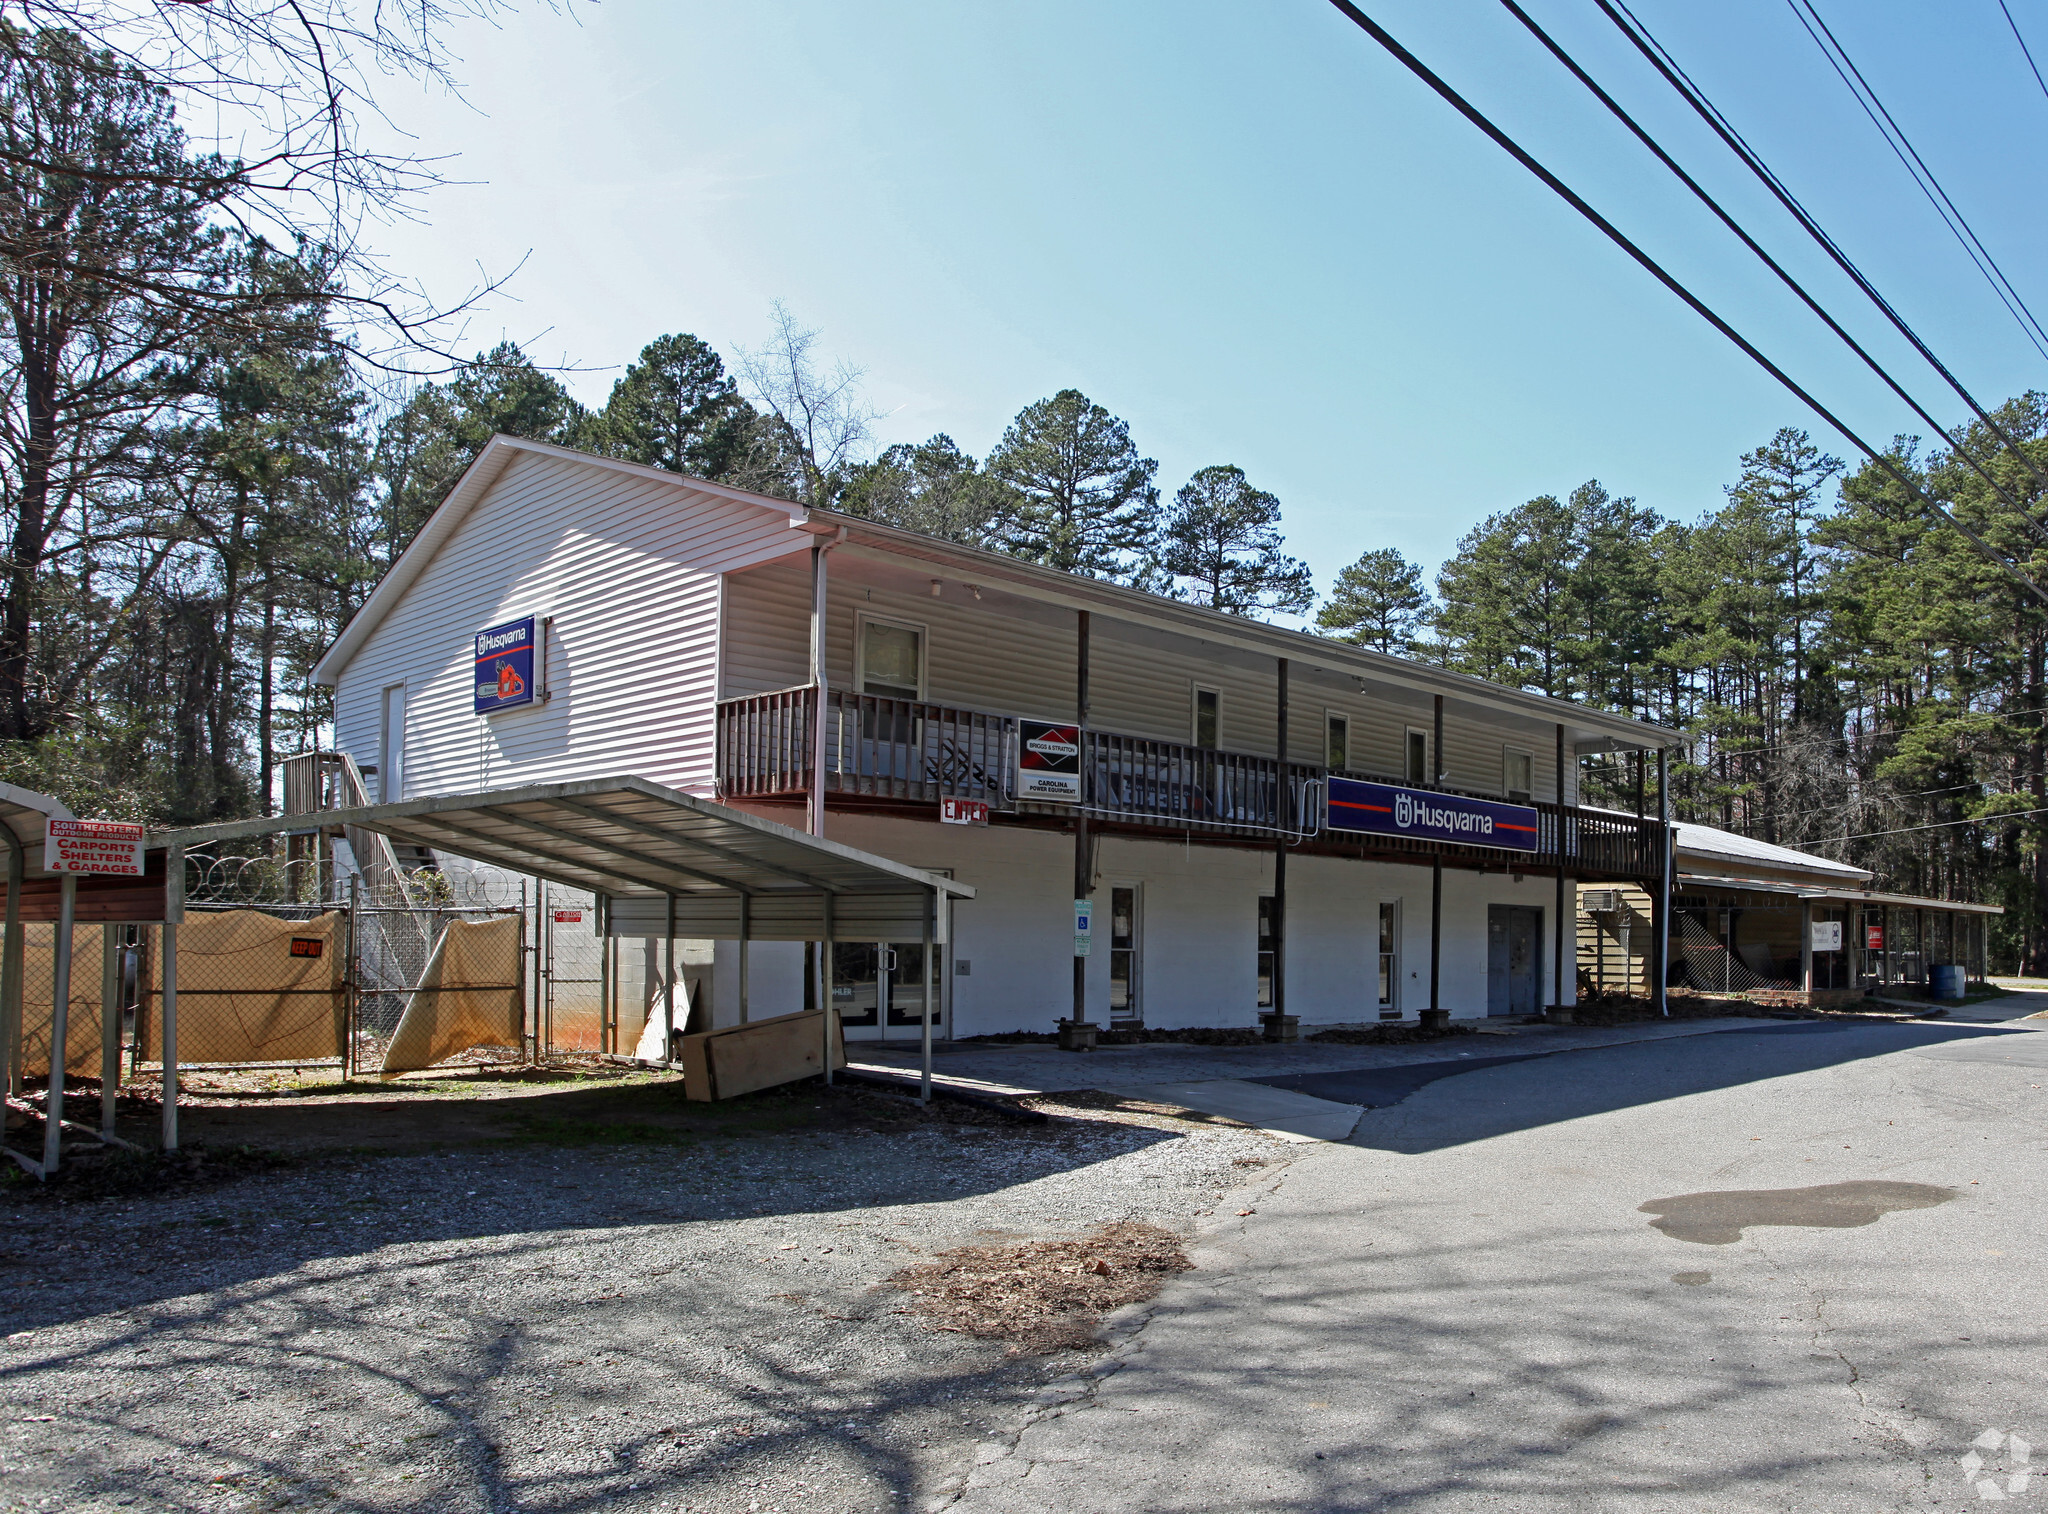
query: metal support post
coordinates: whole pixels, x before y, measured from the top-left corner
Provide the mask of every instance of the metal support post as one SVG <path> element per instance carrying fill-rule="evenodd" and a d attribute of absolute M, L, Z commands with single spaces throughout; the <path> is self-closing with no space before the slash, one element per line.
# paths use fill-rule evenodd
<path fill-rule="evenodd" d="M 1442 861 L 1440 853 L 1432 859 L 1429 983 L 1429 1007 L 1433 1010 L 1440 1008 L 1440 971 L 1442 928 Z"/>
<path fill-rule="evenodd" d="M 1565 1006 L 1564 992 L 1567 931 L 1565 859 L 1569 849 L 1568 832 L 1565 731 L 1562 722 L 1555 725 L 1557 816 L 1556 820 L 1557 864 L 1555 889 L 1553 988 L 1553 1005 L 1561 1010 Z"/>
<path fill-rule="evenodd" d="M 360 975 L 357 954 L 357 927 L 360 904 L 360 872 L 351 872 L 349 880 L 348 907 L 345 923 L 345 940 L 343 966 L 344 1015 L 341 1066 L 342 1079 L 346 1082 L 352 1077 L 360 1013 Z"/>
<path fill-rule="evenodd" d="M 1077 739 L 1082 747 L 1080 782 L 1082 786 L 1081 806 L 1075 815 L 1074 901 L 1092 898 L 1093 876 L 1089 819 L 1085 807 L 1092 796 L 1088 793 L 1089 765 L 1086 759 L 1085 725 L 1089 717 L 1091 642 L 1091 613 L 1083 609 L 1077 613 L 1076 708 Z M 1072 964 L 1072 992 L 1071 1019 L 1078 1024 L 1087 1020 L 1087 978 L 1089 959 L 1075 954 Z"/>
<path fill-rule="evenodd" d="M 922 1013 L 920 1102 L 928 1105 L 931 1099 L 932 1057 L 933 964 L 936 914 L 938 891 L 934 889 L 927 894 L 922 923 L 923 966 L 922 973 Z"/>
<path fill-rule="evenodd" d="M 170 847 L 166 853 L 166 903 L 162 937 L 161 1057 L 162 1125 L 161 1144 L 164 1151 L 178 1150 L 178 1031 L 177 936 L 184 915 L 185 867 L 183 847 Z"/>
<path fill-rule="evenodd" d="M 8 845 L 7 874 L 8 885 L 4 929 L 4 959 L 0 959 L 0 1096 L 19 1094 L 22 1086 L 22 1001 L 23 995 L 25 934 L 21 918 L 21 897 L 25 873 L 24 845 L 8 826 L 4 835 Z"/>
<path fill-rule="evenodd" d="M 121 1020 L 119 958 L 115 925 L 103 922 L 100 927 L 102 947 L 102 974 L 100 1020 L 101 1062 L 101 1132 L 110 1138 L 115 1134 L 117 1099 L 120 1074 Z"/>
<path fill-rule="evenodd" d="M 674 942 L 675 938 L 675 896 L 670 892 L 666 897 L 666 914 L 664 944 L 665 954 L 664 959 L 663 1008 L 665 1032 L 662 1055 L 663 1065 L 673 1069 L 673 1057 L 675 1030 L 674 1016 L 675 972 Z"/>
<path fill-rule="evenodd" d="M 1803 990 L 1810 996 L 1815 992 L 1813 938 L 1813 911 L 1811 902 L 1802 900 L 1800 918 L 1801 940 L 1801 979 Z"/>
<path fill-rule="evenodd" d="M 1286 989 L 1287 833 L 1291 828 L 1291 788 L 1288 777 L 1289 659 L 1281 658 L 1277 659 L 1276 812 L 1278 834 L 1275 839 L 1272 916 L 1270 926 L 1273 943 L 1271 982 L 1271 1014 L 1278 1016 L 1286 1014 Z"/>
<path fill-rule="evenodd" d="M 751 924 L 750 917 L 751 895 L 742 893 L 739 899 L 738 982 L 738 1017 L 741 1024 L 749 1023 L 750 947 Z"/>
<path fill-rule="evenodd" d="M 1652 941 L 1653 994 L 1657 1013 L 1669 1016 L 1668 989 L 1668 963 L 1671 916 L 1672 854 L 1673 849 L 1667 749 L 1659 748 L 1657 752 L 1657 780 L 1660 817 L 1659 842 L 1659 883 L 1653 902 Z"/>
<path fill-rule="evenodd" d="M 833 1055 L 835 1047 L 834 1027 L 836 1010 L 832 1001 L 834 914 L 835 896 L 827 891 L 821 900 L 822 928 L 819 957 L 820 996 L 819 1001 L 822 1011 L 824 1045 L 822 1063 L 824 1083 L 829 1087 L 834 1083 Z"/>
<path fill-rule="evenodd" d="M 61 879 L 59 913 L 54 946 L 52 1015 L 49 1045 L 49 1062 L 42 1161 L 44 1179 L 58 1171 L 61 1159 L 61 1140 L 68 1047 L 68 1017 L 72 969 L 72 952 L 75 920 L 77 875 L 66 873 Z"/>

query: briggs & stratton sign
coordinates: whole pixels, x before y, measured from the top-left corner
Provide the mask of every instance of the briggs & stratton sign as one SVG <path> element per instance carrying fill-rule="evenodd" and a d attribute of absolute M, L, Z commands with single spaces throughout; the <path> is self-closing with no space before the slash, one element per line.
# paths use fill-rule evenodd
<path fill-rule="evenodd" d="M 1019 719 L 1018 724 L 1018 798 L 1078 803 L 1081 798 L 1080 765 L 1080 727 L 1072 724 L 1061 724 Z"/>
<path fill-rule="evenodd" d="M 1538 812 L 1532 807 L 1332 777 L 1327 788 L 1327 827 L 1333 830 L 1374 833 L 1530 852 L 1537 851 Z"/>
<path fill-rule="evenodd" d="M 474 712 L 481 715 L 533 702 L 535 695 L 535 673 L 536 617 L 529 616 L 478 632 L 475 638 L 475 671 Z"/>

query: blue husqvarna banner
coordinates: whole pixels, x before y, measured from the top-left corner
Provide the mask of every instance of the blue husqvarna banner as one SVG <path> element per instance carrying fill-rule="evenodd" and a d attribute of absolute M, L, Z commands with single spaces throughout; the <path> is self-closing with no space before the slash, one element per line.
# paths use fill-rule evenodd
<path fill-rule="evenodd" d="M 533 702 L 534 696 L 536 616 L 529 616 L 479 632 L 475 638 L 475 664 L 474 713 L 483 714 Z"/>
<path fill-rule="evenodd" d="M 1375 833 L 1532 852 L 1536 851 L 1538 814 L 1535 808 L 1334 777 L 1327 784 L 1327 827 L 1333 830 Z"/>

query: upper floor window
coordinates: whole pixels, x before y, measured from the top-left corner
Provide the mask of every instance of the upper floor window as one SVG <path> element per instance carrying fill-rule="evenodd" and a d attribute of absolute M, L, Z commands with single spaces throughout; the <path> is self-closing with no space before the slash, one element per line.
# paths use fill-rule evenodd
<path fill-rule="evenodd" d="M 1333 713 L 1326 713 L 1326 749 L 1325 766 L 1332 770 L 1343 770 L 1349 768 L 1348 717 Z"/>
<path fill-rule="evenodd" d="M 1429 771 L 1429 736 L 1427 732 L 1416 728 L 1409 728 L 1406 733 L 1406 781 L 1412 784 L 1425 785 L 1432 782 L 1432 776 Z"/>
<path fill-rule="evenodd" d="M 1193 742 L 1196 747 L 1207 750 L 1218 750 L 1220 731 L 1220 693 L 1215 689 L 1196 686 L 1193 692 Z"/>
<path fill-rule="evenodd" d="M 924 668 L 924 631 L 918 626 L 865 618 L 860 623 L 859 667 L 860 689 L 863 694 L 912 700 L 923 698 Z"/>
<path fill-rule="evenodd" d="M 1503 752 L 1503 790 L 1510 800 L 1526 804 L 1533 796 L 1533 758 L 1529 751 L 1506 746 Z"/>

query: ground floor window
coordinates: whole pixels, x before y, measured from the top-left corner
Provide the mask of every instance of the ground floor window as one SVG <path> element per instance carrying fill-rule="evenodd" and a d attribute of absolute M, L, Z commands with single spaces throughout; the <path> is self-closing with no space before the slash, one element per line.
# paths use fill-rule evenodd
<path fill-rule="evenodd" d="M 1377 1002 L 1380 1015 L 1382 1019 L 1399 1019 L 1401 1013 L 1398 1002 L 1399 974 L 1398 930 L 1398 903 L 1389 901 L 1378 904 L 1378 989 Z"/>
<path fill-rule="evenodd" d="M 1138 888 L 1132 886 L 1111 888 L 1110 931 L 1110 1008 L 1112 1021 L 1136 1023 L 1141 1020 L 1138 898 Z"/>
<path fill-rule="evenodd" d="M 1273 981 L 1276 937 L 1275 928 L 1276 919 L 1275 902 L 1273 896 L 1261 896 L 1258 901 L 1257 951 L 1257 1006 L 1263 1010 L 1273 1007 Z"/>

